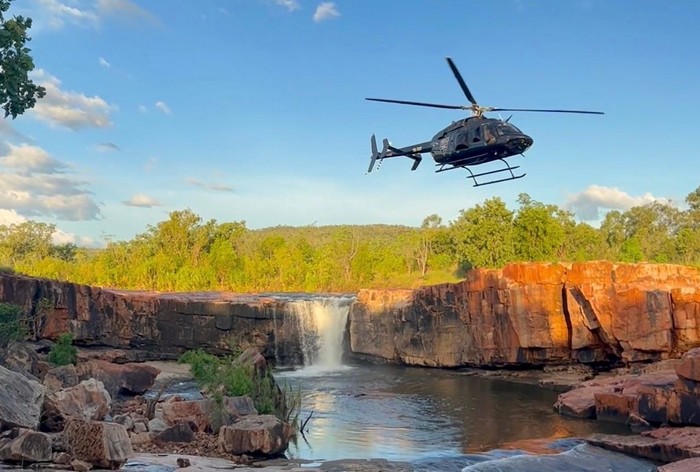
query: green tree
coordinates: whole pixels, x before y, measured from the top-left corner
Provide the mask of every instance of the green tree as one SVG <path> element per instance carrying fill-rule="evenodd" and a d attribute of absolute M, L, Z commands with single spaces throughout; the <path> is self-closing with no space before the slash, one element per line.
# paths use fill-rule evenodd
<path fill-rule="evenodd" d="M 570 214 L 565 213 L 555 205 L 548 205 L 534 201 L 526 194 L 520 194 L 518 200 L 520 207 L 514 219 L 514 233 L 516 244 L 516 256 L 520 259 L 528 261 L 548 261 L 555 260 L 561 257 L 566 237 L 565 225 L 573 225 L 573 220 Z"/>
<path fill-rule="evenodd" d="M 0 0 L 0 102 L 5 112 L 5 118 L 11 115 L 13 119 L 27 110 L 34 107 L 37 100 L 45 96 L 45 88 L 37 85 L 29 78 L 29 74 L 35 67 L 30 50 L 25 44 L 31 40 L 26 31 L 32 27 L 32 19 L 18 16 L 5 20 L 5 13 L 9 10 L 12 0 Z"/>
<path fill-rule="evenodd" d="M 513 217 L 513 212 L 507 209 L 506 205 L 498 196 L 485 201 L 483 205 L 478 204 L 467 210 L 462 210 L 458 219 L 450 225 L 455 248 L 455 254 L 462 269 L 473 267 L 484 267 L 488 268 L 499 267 L 514 260 Z"/>

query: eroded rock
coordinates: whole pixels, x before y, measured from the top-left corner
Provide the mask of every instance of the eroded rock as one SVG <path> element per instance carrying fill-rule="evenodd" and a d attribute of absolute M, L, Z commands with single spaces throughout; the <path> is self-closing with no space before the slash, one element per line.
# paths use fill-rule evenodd
<path fill-rule="evenodd" d="M 20 374 L 9 370 L 4 367 L 0 366 L 0 430 L 15 427 L 34 429 L 38 427 L 45 395 L 45 387 L 38 382 L 27 378 Z"/>
<path fill-rule="evenodd" d="M 283 422 L 273 415 L 254 415 L 244 417 L 232 425 L 224 426 L 219 430 L 218 443 L 220 451 L 237 455 L 243 454 L 272 456 L 280 454 L 287 449 L 291 433 L 291 428 L 289 424 Z"/>
<path fill-rule="evenodd" d="M 700 457 L 700 427 L 684 427 L 682 428 L 662 428 L 642 433 L 638 436 L 631 436 L 596 434 L 585 439 L 590 443 L 611 450 L 646 458 L 662 462 L 673 462 L 688 458 Z"/>
<path fill-rule="evenodd" d="M 153 385 L 160 370 L 150 365 L 146 364 L 133 363 L 129 364 L 116 364 L 102 360 L 94 359 L 78 365 L 77 370 L 78 377 L 82 380 L 92 378 L 100 380 L 113 398 L 120 393 L 130 394 L 131 395 L 142 394 L 149 390 Z"/>
<path fill-rule="evenodd" d="M 111 409 L 111 397 L 99 380 L 90 379 L 81 382 L 77 385 L 50 394 L 46 397 L 42 419 L 42 429 L 49 431 L 62 431 L 67 420 L 74 418 L 89 420 L 103 420 Z"/>
<path fill-rule="evenodd" d="M 80 461 L 84 461 L 97 467 L 110 468 L 120 468 L 129 458 L 133 457 L 133 450 L 126 430 L 121 424 L 71 419 L 66 425 L 63 435 L 67 451 L 71 456 Z"/>
<path fill-rule="evenodd" d="M 0 450 L 0 460 L 22 463 L 49 462 L 52 458 L 52 446 L 50 437 L 46 434 L 26 429 L 22 429 L 18 431 L 16 436 L 3 446 Z"/>

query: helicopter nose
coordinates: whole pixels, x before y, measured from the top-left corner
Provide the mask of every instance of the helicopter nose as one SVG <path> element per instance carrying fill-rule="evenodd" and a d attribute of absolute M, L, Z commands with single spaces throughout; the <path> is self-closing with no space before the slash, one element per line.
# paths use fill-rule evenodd
<path fill-rule="evenodd" d="M 528 149 L 533 143 L 533 139 L 525 135 L 514 137 L 508 140 L 508 147 L 513 151 L 517 153 L 521 153 Z"/>

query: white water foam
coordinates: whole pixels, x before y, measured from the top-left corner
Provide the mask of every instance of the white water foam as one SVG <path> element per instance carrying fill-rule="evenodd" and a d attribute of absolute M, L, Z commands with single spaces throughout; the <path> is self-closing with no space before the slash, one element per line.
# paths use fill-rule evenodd
<path fill-rule="evenodd" d="M 319 298 L 292 300 L 288 305 L 298 324 L 298 330 L 300 337 L 300 345 L 303 357 L 303 369 L 296 372 L 296 375 L 319 375 L 331 372 L 343 370 L 349 368 L 342 365 L 343 345 L 343 340 L 350 307 L 355 298 L 349 297 L 317 297 Z"/>

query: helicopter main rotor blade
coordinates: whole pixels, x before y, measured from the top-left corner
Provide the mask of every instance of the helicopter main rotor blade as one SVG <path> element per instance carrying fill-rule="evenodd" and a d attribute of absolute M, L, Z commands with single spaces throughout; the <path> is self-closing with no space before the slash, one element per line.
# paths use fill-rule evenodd
<path fill-rule="evenodd" d="M 465 95 L 472 104 L 478 105 L 475 99 L 466 84 L 457 68 L 452 59 L 448 57 L 447 61 L 453 73 Z"/>
<path fill-rule="evenodd" d="M 486 111 L 511 111 L 534 112 L 543 112 L 566 113 L 594 114 L 604 115 L 604 112 L 591 111 L 569 110 L 542 109 L 525 109 L 503 108 L 487 108 Z"/>
<path fill-rule="evenodd" d="M 373 101 L 393 103 L 430 107 L 448 109 L 470 109 L 470 107 L 459 105 L 446 105 L 430 103 L 419 102 L 396 100 L 383 99 L 375 98 L 366 98 L 366 100 Z"/>

